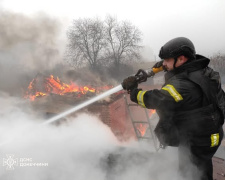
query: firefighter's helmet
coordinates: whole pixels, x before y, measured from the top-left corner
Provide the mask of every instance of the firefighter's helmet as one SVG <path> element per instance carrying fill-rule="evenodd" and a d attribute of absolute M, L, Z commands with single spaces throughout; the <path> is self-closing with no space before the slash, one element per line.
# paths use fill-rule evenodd
<path fill-rule="evenodd" d="M 159 57 L 162 59 L 172 58 L 176 58 L 181 55 L 184 55 L 191 59 L 195 59 L 195 54 L 196 54 L 194 45 L 188 38 L 182 37 L 178 37 L 169 41 L 163 46 L 161 48 L 159 53 Z"/>

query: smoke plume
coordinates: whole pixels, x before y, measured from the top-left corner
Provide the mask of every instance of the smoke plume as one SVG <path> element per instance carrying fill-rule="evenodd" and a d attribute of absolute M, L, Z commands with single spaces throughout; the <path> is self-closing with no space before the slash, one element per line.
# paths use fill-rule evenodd
<path fill-rule="evenodd" d="M 60 34 L 60 30 L 61 22 L 53 18 L 47 16 L 43 14 L 38 14 L 35 16 L 29 17 L 21 14 L 4 11 L 0 11 L 0 27 L 1 25 L 0 35 L 1 39 L 0 44 L 0 83 L 1 81 L 0 91 L 4 91 L 14 95 L 15 94 L 21 94 L 21 88 L 28 84 L 31 79 L 39 72 L 44 72 L 45 70 L 53 68 L 57 64 L 61 62 L 63 50 L 63 40 Z M 20 92 L 16 93 L 16 90 Z"/>

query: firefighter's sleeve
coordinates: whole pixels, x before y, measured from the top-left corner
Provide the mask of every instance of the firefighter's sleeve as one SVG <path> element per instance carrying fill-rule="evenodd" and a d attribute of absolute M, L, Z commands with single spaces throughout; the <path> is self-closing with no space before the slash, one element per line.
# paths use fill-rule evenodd
<path fill-rule="evenodd" d="M 159 90 L 157 89 L 150 90 L 148 91 L 144 91 L 140 89 L 135 89 L 131 92 L 130 97 L 130 99 L 134 102 L 138 103 L 140 106 L 151 109 L 174 109 L 180 106 L 183 102 L 183 98 L 181 94 L 179 92 L 173 85 L 167 84 Z"/>

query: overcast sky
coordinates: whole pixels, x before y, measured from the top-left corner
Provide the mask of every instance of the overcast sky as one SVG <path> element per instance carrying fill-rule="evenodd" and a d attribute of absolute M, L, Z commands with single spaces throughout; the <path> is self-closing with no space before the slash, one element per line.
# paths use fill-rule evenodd
<path fill-rule="evenodd" d="M 152 52 L 158 59 L 158 52 L 161 46 L 174 37 L 183 36 L 187 37 L 192 40 L 195 45 L 197 53 L 202 54 L 206 56 L 210 56 L 214 53 L 225 53 L 225 0 L 163 0 L 81 0 L 5 0 L 0 0 L 2 9 L 22 13 L 30 16 L 40 12 L 44 12 L 51 17 L 54 17 L 63 21 L 69 24 L 74 19 L 86 17 L 98 17 L 103 18 L 108 14 L 116 16 L 118 20 L 128 20 L 139 28 L 143 34 L 143 45 L 146 46 L 147 54 L 151 55 Z"/>

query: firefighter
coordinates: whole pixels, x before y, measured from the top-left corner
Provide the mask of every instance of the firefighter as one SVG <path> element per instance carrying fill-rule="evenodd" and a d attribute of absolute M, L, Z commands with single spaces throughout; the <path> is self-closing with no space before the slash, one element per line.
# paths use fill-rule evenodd
<path fill-rule="evenodd" d="M 223 137 L 223 131 L 222 126 L 224 122 L 225 100 L 225 96 L 221 86 L 219 73 L 208 67 L 210 60 L 204 56 L 196 54 L 194 45 L 188 38 L 182 37 L 178 37 L 169 41 L 163 46 L 161 48 L 159 56 L 162 60 L 156 63 L 153 67 L 158 68 L 162 66 L 165 70 L 165 83 L 161 89 L 155 89 L 146 91 L 138 88 L 138 82 L 136 76 L 131 76 L 123 80 L 122 85 L 125 90 L 127 90 L 130 95 L 130 100 L 145 108 L 156 109 L 157 113 L 159 116 L 159 121 L 155 129 L 155 133 L 163 147 L 170 146 L 178 147 L 179 165 L 179 169 L 184 177 L 188 171 L 187 160 L 193 163 L 200 173 L 199 178 L 192 168 L 191 173 L 194 179 L 209 180 L 213 180 L 212 158 L 219 146 Z"/>

